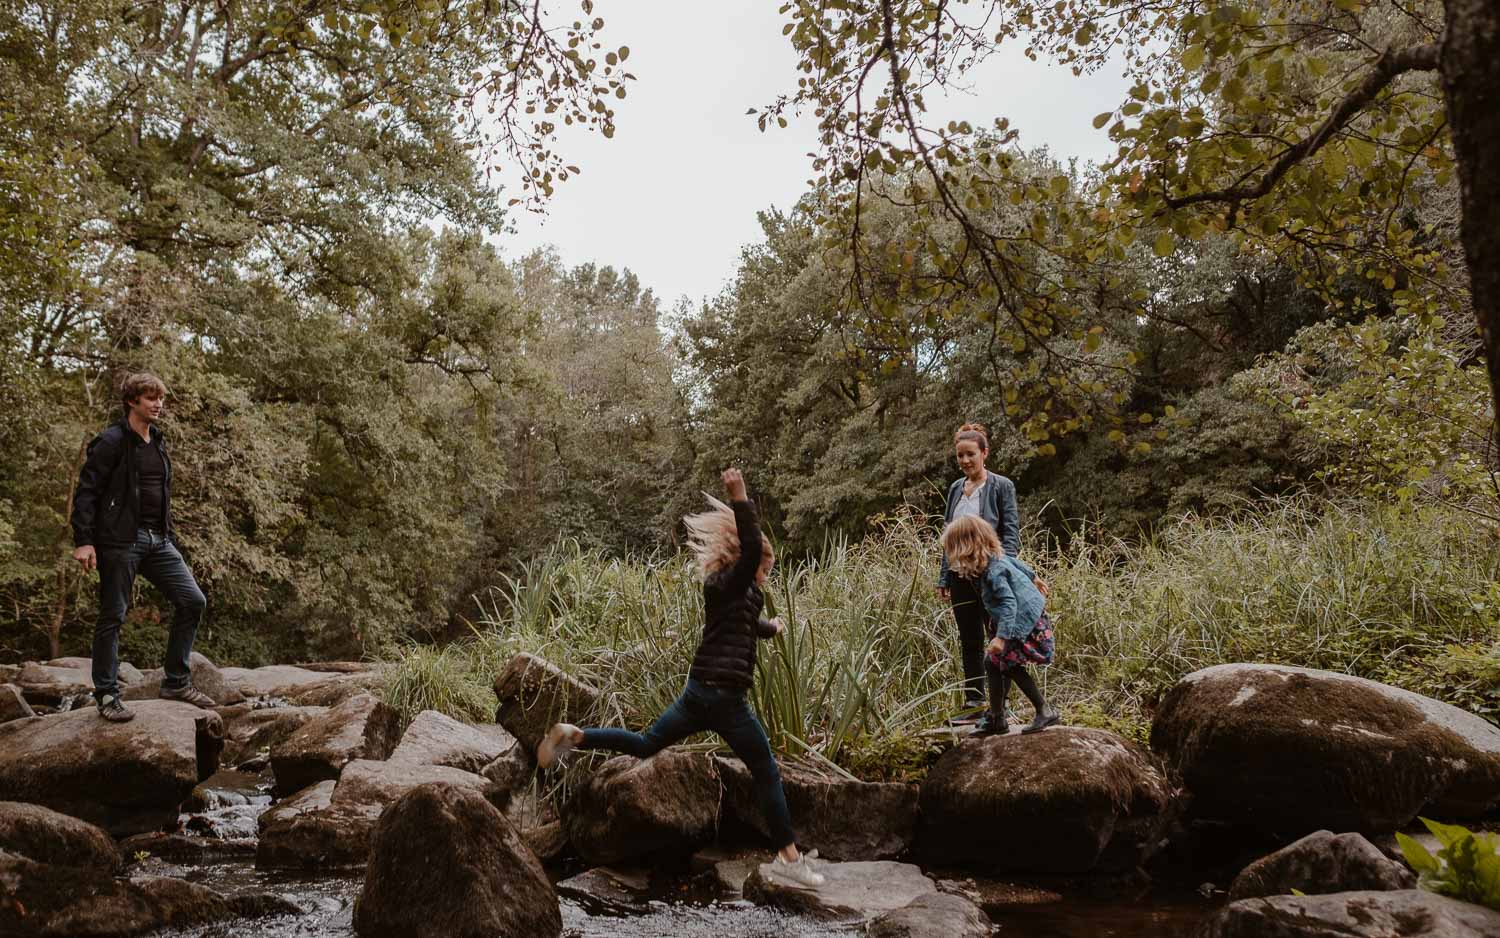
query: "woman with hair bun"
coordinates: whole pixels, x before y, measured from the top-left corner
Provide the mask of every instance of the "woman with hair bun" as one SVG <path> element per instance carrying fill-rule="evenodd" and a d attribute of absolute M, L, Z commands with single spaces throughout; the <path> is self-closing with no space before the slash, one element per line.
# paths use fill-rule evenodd
<path fill-rule="evenodd" d="M 966 422 L 954 434 L 954 454 L 963 476 L 952 483 L 948 492 L 944 520 L 944 529 L 958 518 L 971 515 L 979 517 L 993 526 L 1006 555 L 1013 557 L 1019 555 L 1019 521 L 1014 484 L 1009 478 L 987 471 L 985 464 L 990 450 L 988 434 L 984 426 L 976 422 Z M 951 602 L 958 633 L 965 683 L 965 712 L 949 721 L 954 725 L 978 723 L 980 731 L 989 731 L 989 717 L 986 709 L 984 664 L 987 616 L 977 581 L 960 575 L 952 569 L 945 552 L 937 588 L 940 597 Z M 969 712 L 985 710 L 984 716 L 973 717 Z"/>

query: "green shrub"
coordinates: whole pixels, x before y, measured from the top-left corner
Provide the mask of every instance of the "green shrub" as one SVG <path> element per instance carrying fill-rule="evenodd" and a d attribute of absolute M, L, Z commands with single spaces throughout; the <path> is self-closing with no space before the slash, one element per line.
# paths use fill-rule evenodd
<path fill-rule="evenodd" d="M 403 726 L 423 710 L 435 710 L 468 723 L 488 722 L 493 719 L 495 700 L 491 686 L 474 666 L 471 650 L 461 645 L 451 645 L 442 649 L 408 643 L 393 649 L 386 657 L 394 661 L 382 693 L 383 699 L 401 715 Z"/>
<path fill-rule="evenodd" d="M 1500 835 L 1493 833 L 1477 833 L 1460 826 L 1443 824 L 1422 818 L 1423 822 L 1441 845 L 1436 857 L 1416 840 L 1402 833 L 1395 835 L 1406 861 L 1419 875 L 1419 886 L 1438 893 L 1500 910 Z"/>

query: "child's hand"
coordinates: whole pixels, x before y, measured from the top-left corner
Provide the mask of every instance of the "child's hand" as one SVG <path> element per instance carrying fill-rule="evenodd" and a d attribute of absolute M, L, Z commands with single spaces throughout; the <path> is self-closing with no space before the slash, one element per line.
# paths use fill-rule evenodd
<path fill-rule="evenodd" d="M 1002 654 L 1004 650 L 1004 640 L 997 636 L 990 641 L 986 649 L 987 653 L 998 655 Z"/>
<path fill-rule="evenodd" d="M 742 473 L 737 468 L 731 467 L 723 471 L 721 478 L 726 488 L 727 493 L 731 501 L 745 501 L 747 496 L 745 483 Z"/>
<path fill-rule="evenodd" d="M 770 620 L 770 625 L 774 628 L 773 637 L 785 631 L 785 624 L 780 615 Z"/>
<path fill-rule="evenodd" d="M 1046 582 L 1040 578 L 1034 578 L 1033 584 L 1043 596 L 1044 598 L 1048 598 L 1050 595 L 1050 591 Z"/>

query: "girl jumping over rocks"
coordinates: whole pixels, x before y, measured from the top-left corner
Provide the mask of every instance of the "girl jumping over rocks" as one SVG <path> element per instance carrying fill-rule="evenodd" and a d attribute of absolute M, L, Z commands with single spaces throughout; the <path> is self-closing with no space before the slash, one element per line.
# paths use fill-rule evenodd
<path fill-rule="evenodd" d="M 979 732 L 1009 733 L 1007 702 L 1011 683 L 1019 687 L 1035 708 L 1035 718 L 1022 732 L 1035 733 L 1061 721 L 1058 711 L 1044 699 L 1031 673 L 1026 668 L 1027 663 L 1043 666 L 1050 664 L 1054 654 L 1053 630 L 1045 611 L 1046 598 L 1033 570 L 1004 551 L 992 525 L 975 514 L 958 518 L 946 527 L 942 535 L 942 545 L 949 564 L 958 575 L 977 582 L 982 603 L 990 621 L 992 638 L 986 648 L 985 668 L 990 697 L 990 711 Z"/>
<path fill-rule="evenodd" d="M 810 887 L 823 884 L 824 876 L 811 868 L 808 855 L 798 853 L 779 770 L 764 730 L 746 699 L 753 680 L 758 640 L 777 636 L 784 626 L 779 618 L 768 621 L 761 617 L 764 602 L 762 588 L 773 562 L 772 548 L 759 529 L 755 506 L 748 500 L 743 475 L 731 467 L 721 474 L 731 505 L 713 500 L 713 510 L 683 518 L 704 578 L 705 627 L 682 694 L 642 733 L 606 728 L 580 728 L 571 724 L 555 723 L 538 746 L 537 762 L 545 770 L 571 749 L 604 749 L 646 758 L 693 734 L 710 730 L 719 734 L 752 773 L 759 803 L 778 849 L 772 868 L 786 878 Z"/>

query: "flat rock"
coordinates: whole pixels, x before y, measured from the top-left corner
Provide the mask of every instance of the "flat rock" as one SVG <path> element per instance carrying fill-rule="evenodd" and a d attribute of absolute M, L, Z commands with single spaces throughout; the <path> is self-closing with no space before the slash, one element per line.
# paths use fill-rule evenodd
<path fill-rule="evenodd" d="M 1359 833 L 1336 834 L 1319 830 L 1249 865 L 1235 879 L 1229 891 L 1230 901 L 1263 896 L 1292 894 L 1294 889 L 1308 895 L 1367 890 L 1402 890 L 1416 887 L 1416 875 L 1403 864 L 1392 861 Z"/>
<path fill-rule="evenodd" d="M 379 806 L 359 804 L 331 804 L 336 782 L 329 780 L 318 783 L 275 805 L 260 816 L 258 842 L 256 848 L 256 866 L 263 869 L 279 868 L 324 869 L 363 866 L 368 859 L 371 833 L 380 814 Z"/>
<path fill-rule="evenodd" d="M 396 763 L 392 761 L 356 760 L 345 766 L 331 800 L 332 805 L 363 805 L 381 809 L 394 802 L 414 788 L 425 784 L 444 783 L 475 791 L 489 799 L 493 787 L 483 776 L 446 766 Z M 503 810 L 504 798 L 495 806 Z"/>
<path fill-rule="evenodd" d="M 75 657 L 58 658 L 45 662 L 48 667 L 73 669 L 81 672 L 83 676 L 79 681 L 92 684 L 92 659 L 87 657 Z M 120 661 L 117 665 L 117 679 L 123 685 L 139 683 L 144 679 L 143 672 L 130 662 Z"/>
<path fill-rule="evenodd" d="M 180 879 L 161 877 L 118 879 L 82 868 L 41 863 L 0 851 L 0 901 L 0 918 L 0 933 L 10 938 L 128 938 L 168 926 L 183 928 L 229 919 L 300 913 L 298 906 L 271 894 L 259 894 L 224 897 L 204 887 Z"/>
<path fill-rule="evenodd" d="M 271 750 L 271 760 L 278 793 L 299 791 L 319 781 L 337 779 L 345 764 L 358 759 L 386 759 L 395 747 L 399 732 L 399 715 L 372 695 L 364 694 L 349 699 L 323 714 L 308 721 Z"/>
<path fill-rule="evenodd" d="M 243 702 L 246 698 L 234 682 L 230 681 L 209 659 L 197 652 L 191 652 L 189 663 L 193 686 L 208 696 L 219 706 L 229 706 Z M 143 680 L 122 686 L 121 697 L 127 701 L 146 700 L 158 698 L 165 672 L 161 669 L 154 669 L 143 674 Z"/>
<path fill-rule="evenodd" d="M 0 723 L 5 723 L 14 720 L 32 717 L 37 715 L 25 698 L 19 686 L 12 684 L 0 684 Z"/>
<path fill-rule="evenodd" d="M 1500 809 L 1500 729 L 1471 713 L 1407 691 L 1348 675 L 1278 665 L 1234 664 L 1211 667 L 1185 676 L 1164 698 L 1152 726 L 1151 743 L 1192 794 L 1191 807 L 1196 817 L 1249 825 L 1289 837 L 1324 828 L 1377 832 L 1401 829 L 1419 815 L 1460 819 L 1482 816 Z"/>
<path fill-rule="evenodd" d="M 783 878 L 775 872 L 773 863 L 761 863 L 744 883 L 744 897 L 752 902 L 823 920 L 836 921 L 868 920 L 904 907 L 919 897 L 936 892 L 935 884 L 915 865 L 889 861 L 860 861 L 841 863 L 816 863 L 816 869 L 826 877 L 821 886 L 810 887 Z"/>
<path fill-rule="evenodd" d="M 15 802 L 0 802 L 0 849 L 40 863 L 83 867 L 112 875 L 122 866 L 123 858 L 113 839 L 99 827 L 39 805 Z"/>
<path fill-rule="evenodd" d="M 366 938 L 446 938 L 484 935 L 493 938 L 557 938 L 563 930 L 557 895 L 542 866 L 503 814 L 476 792 L 440 784 L 417 787 L 393 804 L 381 818 L 373 837 L 370 861 L 354 917 L 355 933 Z"/>
<path fill-rule="evenodd" d="M 10 682 L 17 686 L 26 702 L 34 707 L 43 707 L 54 710 L 67 710 L 92 698 L 92 681 L 89 673 L 72 668 L 53 667 L 33 662 L 26 662 Z"/>
<path fill-rule="evenodd" d="M 875 917 L 868 925 L 865 933 L 868 938 L 988 938 L 992 933 L 992 926 L 982 910 L 972 902 L 962 896 L 933 892 L 918 897 L 904 907 Z"/>
<path fill-rule="evenodd" d="M 399 744 L 390 756 L 390 762 L 414 765 L 444 766 L 478 774 L 503 754 L 518 744 L 515 738 L 501 727 L 488 727 L 488 731 L 470 726 L 437 711 L 427 710 L 418 714 L 406 729 Z"/>
<path fill-rule="evenodd" d="M 1421 890 L 1359 891 L 1313 896 L 1280 896 L 1245 899 L 1228 904 L 1200 928 L 1196 938 L 1500 938 L 1500 912 Z"/>
<path fill-rule="evenodd" d="M 253 861 L 257 848 L 255 840 L 224 840 L 178 833 L 153 832 L 127 837 L 119 843 L 120 850 L 128 859 L 146 853 L 153 858 L 171 863 L 194 864 L 232 860 Z"/>
<path fill-rule="evenodd" d="M 863 860 L 886 859 L 904 854 L 913 844 L 917 824 L 919 789 L 915 784 L 864 782 L 814 770 L 799 764 L 784 762 L 780 765 L 783 787 L 798 843 L 817 848 L 823 857 L 834 860 Z M 724 786 L 724 804 L 740 821 L 768 837 L 769 828 L 757 802 L 751 773 L 739 759 L 718 757 L 718 771 Z"/>
<path fill-rule="evenodd" d="M 39 718 L 0 724 L 0 799 L 40 804 L 98 825 L 117 836 L 176 826 L 178 808 L 195 785 L 217 767 L 204 757 L 200 776 L 200 721 L 219 721 L 217 716 L 181 702 L 146 701 L 134 705 L 135 720 L 122 724 L 105 723 L 91 708 Z"/>
<path fill-rule="evenodd" d="M 622 870 L 606 867 L 597 867 L 558 882 L 556 888 L 559 895 L 576 901 L 592 914 L 621 916 L 647 913 L 650 908 L 650 878 L 647 872 L 640 870 Z"/>
<path fill-rule="evenodd" d="M 505 727 L 533 754 L 549 727 L 559 721 L 584 724 L 600 698 L 598 690 L 568 675 L 545 660 L 527 653 L 515 655 L 494 682 L 493 687 L 498 703 L 495 723 Z"/>
<path fill-rule="evenodd" d="M 1037 734 L 975 737 L 958 744 L 942 756 L 922 784 L 917 851 L 934 861 L 993 872 L 1071 873 L 1132 870 L 1146 861 L 1158 847 L 1168 819 L 1172 788 L 1148 751 L 1109 732 L 1090 728 L 1056 727 Z"/>
<path fill-rule="evenodd" d="M 690 865 L 693 870 L 711 875 L 714 884 L 725 899 L 735 900 L 742 898 L 744 884 L 752 873 L 765 861 L 766 851 L 762 849 L 713 846 L 696 851 L 690 859 Z"/>
<path fill-rule="evenodd" d="M 712 840 L 718 822 L 720 785 L 712 756 L 667 749 L 644 761 L 628 756 L 615 756 L 597 769 L 576 789 L 562 818 L 568 839 L 586 862 L 598 865 L 626 864 L 660 854 L 687 855 Z"/>

